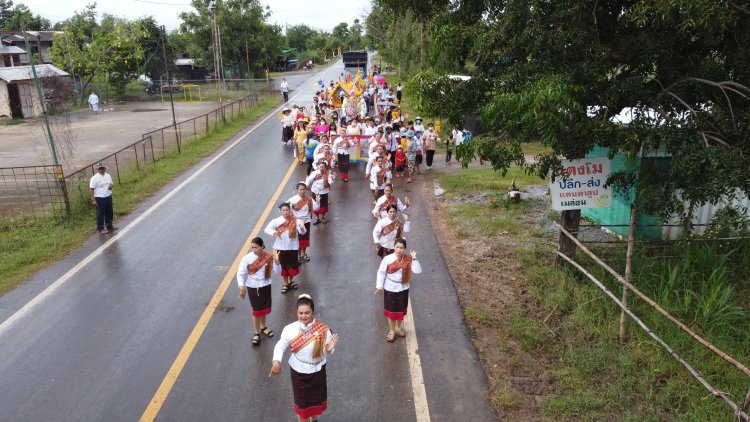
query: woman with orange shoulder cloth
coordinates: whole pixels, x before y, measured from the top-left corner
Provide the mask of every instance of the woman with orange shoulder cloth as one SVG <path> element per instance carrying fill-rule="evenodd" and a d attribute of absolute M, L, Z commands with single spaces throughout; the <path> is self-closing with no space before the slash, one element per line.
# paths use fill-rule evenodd
<path fill-rule="evenodd" d="M 278 257 L 264 251 L 264 243 L 261 237 L 255 237 L 251 242 L 251 252 L 242 258 L 236 277 L 240 291 L 239 296 L 243 299 L 248 296 L 252 309 L 253 324 L 255 333 L 252 338 L 252 343 L 254 347 L 261 343 L 261 334 L 271 338 L 275 334 L 266 326 L 266 319 L 272 308 L 271 281 L 271 272 L 280 273 L 281 268 L 278 262 Z"/>
<path fill-rule="evenodd" d="M 310 261 L 310 257 L 307 254 L 307 250 L 310 246 L 310 225 L 312 213 L 319 209 L 320 195 L 312 196 L 308 194 L 308 189 L 305 182 L 297 182 L 296 189 L 297 194 L 288 200 L 291 206 L 294 217 L 303 221 L 306 230 L 306 234 L 300 234 L 299 239 L 299 263 Z"/>
<path fill-rule="evenodd" d="M 327 357 L 332 355 L 339 338 L 337 334 L 333 334 L 329 327 L 314 318 L 314 302 L 308 294 L 301 294 L 297 301 L 297 315 L 298 321 L 291 323 L 284 328 L 274 349 L 272 366 L 270 375 L 278 375 L 282 372 L 281 363 L 284 352 L 288 347 L 291 351 L 291 355 L 288 361 L 290 368 L 295 410 L 298 421 L 315 421 L 327 408 L 327 380 L 326 371 Z"/>
<path fill-rule="evenodd" d="M 384 294 L 384 314 L 388 319 L 389 331 L 386 337 L 387 342 L 393 342 L 396 335 L 405 338 L 406 334 L 401 327 L 403 319 L 407 313 L 411 274 L 420 274 L 422 270 L 416 252 L 412 250 L 408 255 L 406 251 L 406 241 L 400 237 L 395 244 L 394 253 L 386 256 L 381 262 L 377 273 L 376 294 Z"/>

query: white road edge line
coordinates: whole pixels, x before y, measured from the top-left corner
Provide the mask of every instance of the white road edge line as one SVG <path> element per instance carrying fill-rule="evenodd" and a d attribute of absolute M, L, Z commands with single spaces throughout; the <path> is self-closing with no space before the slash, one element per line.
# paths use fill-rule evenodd
<path fill-rule="evenodd" d="M 306 80 L 300 85 L 299 92 L 290 98 L 288 102 L 283 104 L 274 111 L 243 134 L 234 142 L 171 191 L 166 194 L 156 203 L 98 248 L 41 292 L 13 314 L 0 324 L 0 337 L 4 334 L 10 327 L 27 314 L 37 305 L 51 295 L 74 275 L 127 233 L 175 195 L 217 161 L 230 151 L 269 119 L 275 116 L 293 99 L 302 94 L 302 89 L 308 81 L 316 78 L 318 74 Z"/>
<path fill-rule="evenodd" d="M 413 398 L 417 422 L 430 422 L 430 416 L 423 375 L 420 357 L 418 351 L 418 345 L 415 326 L 413 316 L 411 301 L 409 301 L 407 309 L 407 314 L 404 318 L 403 323 L 405 329 L 408 334 L 406 338 L 406 343 L 409 367 L 412 384 Z"/>

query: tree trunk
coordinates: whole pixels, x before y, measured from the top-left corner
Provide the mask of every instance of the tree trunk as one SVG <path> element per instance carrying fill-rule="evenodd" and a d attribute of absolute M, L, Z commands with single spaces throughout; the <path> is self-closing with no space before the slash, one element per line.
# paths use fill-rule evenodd
<path fill-rule="evenodd" d="M 579 208 L 578 210 L 565 210 L 561 212 L 561 219 L 560 223 L 563 228 L 577 238 L 580 221 L 581 212 Z M 559 251 L 567 256 L 572 258 L 576 248 L 576 244 L 561 232 L 559 238 Z M 563 266 L 566 262 L 564 259 L 558 256 L 556 260 L 556 266 Z"/>

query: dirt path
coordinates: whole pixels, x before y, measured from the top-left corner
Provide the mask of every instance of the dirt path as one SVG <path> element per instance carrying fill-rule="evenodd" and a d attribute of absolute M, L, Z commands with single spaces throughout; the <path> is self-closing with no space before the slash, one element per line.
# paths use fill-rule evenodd
<path fill-rule="evenodd" d="M 515 315 L 530 308 L 525 295 L 525 283 L 526 271 L 518 256 L 518 250 L 529 246 L 529 239 L 508 232 L 489 237 L 473 233 L 459 232 L 448 217 L 454 206 L 468 201 L 487 202 L 487 197 L 452 199 L 435 196 L 433 184 L 429 180 L 419 192 L 428 204 L 429 216 L 448 266 L 464 312 L 472 341 L 479 354 L 482 366 L 490 383 L 490 399 L 503 420 L 548 420 L 540 414 L 543 397 L 554 391 L 555 385 L 546 363 L 548 358 L 543 346 L 532 353 L 527 352 L 512 334 Z M 545 203 L 537 200 L 533 212 L 523 218 L 522 224 L 538 226 L 545 218 L 548 209 Z M 452 172 L 461 171 L 457 165 L 443 170 Z"/>

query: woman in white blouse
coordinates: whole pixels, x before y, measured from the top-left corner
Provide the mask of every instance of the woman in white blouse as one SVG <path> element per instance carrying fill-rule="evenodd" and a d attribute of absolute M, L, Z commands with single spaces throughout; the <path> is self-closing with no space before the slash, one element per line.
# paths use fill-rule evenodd
<path fill-rule="evenodd" d="M 333 334 L 327 326 L 314 318 L 314 302 L 308 294 L 301 294 L 297 301 L 297 313 L 298 321 L 287 325 L 283 330 L 279 340 L 274 349 L 273 362 L 270 375 L 277 375 L 282 372 L 281 361 L 285 350 L 289 347 L 292 353 L 288 361 L 290 368 L 294 400 L 294 407 L 298 421 L 315 420 L 320 416 L 327 407 L 326 365 L 328 356 L 332 355 L 339 338 L 337 334 Z"/>
<path fill-rule="evenodd" d="M 405 337 L 406 333 L 402 330 L 401 325 L 404 317 L 407 313 L 411 273 L 420 274 L 422 269 L 417 258 L 416 252 L 412 250 L 410 254 L 406 254 L 406 241 L 401 238 L 396 241 L 394 253 L 386 256 L 381 262 L 377 273 L 376 294 L 384 293 L 384 314 L 388 319 L 389 331 L 386 337 L 387 342 L 393 342 L 396 336 Z"/>
<path fill-rule="evenodd" d="M 251 252 L 244 257 L 240 263 L 236 277 L 240 291 L 239 295 L 242 300 L 248 295 L 252 309 L 253 323 L 255 333 L 252 339 L 252 343 L 255 347 L 261 343 L 261 334 L 271 338 L 275 335 L 266 325 L 266 317 L 271 311 L 272 306 L 271 289 L 271 272 L 280 273 L 281 268 L 278 262 L 278 257 L 264 251 L 264 242 L 259 236 L 251 240 Z"/>

